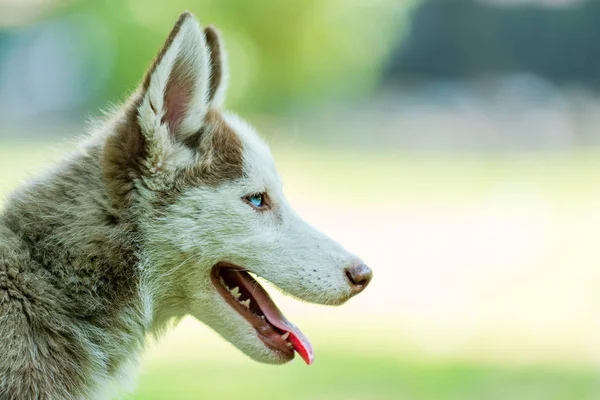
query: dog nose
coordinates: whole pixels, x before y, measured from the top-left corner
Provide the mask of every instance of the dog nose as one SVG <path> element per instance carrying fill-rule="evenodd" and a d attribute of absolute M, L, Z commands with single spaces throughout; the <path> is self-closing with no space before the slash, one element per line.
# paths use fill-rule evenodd
<path fill-rule="evenodd" d="M 354 266 L 350 267 L 345 270 L 346 275 L 348 278 L 352 287 L 353 294 L 357 294 L 363 291 L 367 286 L 371 280 L 373 274 L 371 269 L 367 265 L 363 264 L 359 264 Z"/>

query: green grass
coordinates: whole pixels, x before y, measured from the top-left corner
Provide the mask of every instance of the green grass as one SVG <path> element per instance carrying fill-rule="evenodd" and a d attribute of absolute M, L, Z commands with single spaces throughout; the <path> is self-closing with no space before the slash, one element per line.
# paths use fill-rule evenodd
<path fill-rule="evenodd" d="M 133 398 L 137 400 L 190 399 L 226 399 L 263 400 L 267 398 L 279 399 L 312 400 L 318 399 L 419 400 L 593 400 L 600 398 L 600 375 L 592 371 L 583 371 L 537 367 L 517 369 L 472 364 L 415 362 L 392 358 L 360 356 L 353 354 L 331 353 L 322 355 L 314 366 L 308 367 L 298 361 L 283 367 L 264 366 L 250 363 L 232 364 L 224 362 L 180 365 L 180 364 L 150 366 L 140 379 L 137 393 Z"/>

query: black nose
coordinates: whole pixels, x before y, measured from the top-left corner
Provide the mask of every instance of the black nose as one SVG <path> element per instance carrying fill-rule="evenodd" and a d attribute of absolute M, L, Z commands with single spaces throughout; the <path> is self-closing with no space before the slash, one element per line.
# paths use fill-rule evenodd
<path fill-rule="evenodd" d="M 365 289 L 371 280 L 373 275 L 372 271 L 369 267 L 364 264 L 359 264 L 354 266 L 350 267 L 345 270 L 346 275 L 348 278 L 352 287 L 353 294 L 357 294 Z"/>

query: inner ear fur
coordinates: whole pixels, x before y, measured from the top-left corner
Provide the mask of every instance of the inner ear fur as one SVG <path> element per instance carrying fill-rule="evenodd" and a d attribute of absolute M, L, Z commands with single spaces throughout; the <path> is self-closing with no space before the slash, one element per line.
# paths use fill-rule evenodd
<path fill-rule="evenodd" d="M 138 110 L 143 132 L 150 137 L 163 135 L 162 128 L 167 127 L 171 137 L 175 142 L 184 140 L 189 136 L 194 134 L 201 128 L 205 115 L 209 108 L 208 93 L 210 84 L 211 68 L 210 52 L 206 43 L 204 32 L 194 17 L 189 13 L 184 13 L 180 17 L 168 37 L 163 47 L 147 72 L 142 85 L 142 102 Z"/>

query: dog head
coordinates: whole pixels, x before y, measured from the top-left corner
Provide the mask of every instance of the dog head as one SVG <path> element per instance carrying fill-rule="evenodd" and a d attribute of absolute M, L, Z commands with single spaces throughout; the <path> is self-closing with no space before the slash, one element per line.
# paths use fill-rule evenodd
<path fill-rule="evenodd" d="M 212 26 L 203 30 L 191 14 L 185 13 L 179 19 L 139 88 L 117 117 L 103 147 L 104 178 L 116 209 L 127 219 L 134 221 L 138 228 L 142 251 L 147 260 L 144 277 L 148 285 L 155 319 L 160 321 L 189 314 L 204 322 L 251 357 L 262 362 L 279 363 L 291 360 L 296 350 L 308 363 L 312 362 L 312 348 L 302 333 L 284 317 L 253 276 L 264 278 L 286 292 L 305 301 L 333 305 L 341 304 L 364 289 L 371 279 L 371 271 L 354 255 L 301 219 L 287 203 L 270 149 L 242 119 L 223 110 L 228 77 L 226 56 L 219 34 Z"/>

